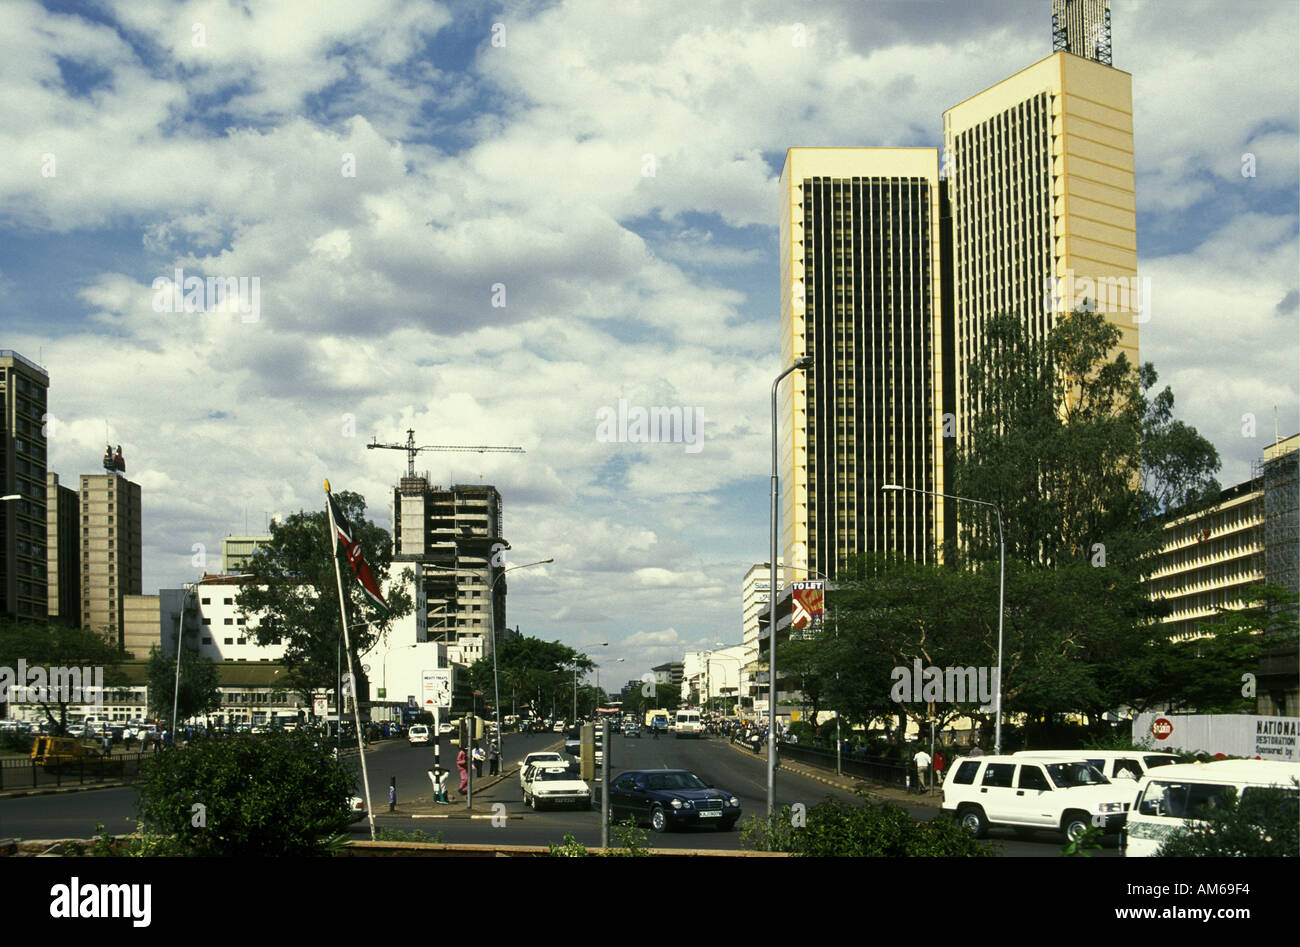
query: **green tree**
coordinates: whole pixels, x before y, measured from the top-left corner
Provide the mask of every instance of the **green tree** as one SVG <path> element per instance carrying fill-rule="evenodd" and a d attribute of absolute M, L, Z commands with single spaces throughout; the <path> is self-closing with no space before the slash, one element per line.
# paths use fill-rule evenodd
<path fill-rule="evenodd" d="M 349 618 L 349 634 L 356 674 L 363 675 L 357 657 L 371 648 L 389 628 L 393 621 L 410 613 L 414 606 L 411 596 L 402 585 L 387 585 L 391 565 L 392 545 L 388 532 L 365 518 L 365 498 L 349 491 L 333 494 L 349 522 L 389 606 L 387 613 L 374 604 L 364 593 L 330 529 L 326 511 L 299 512 L 271 525 L 272 537 L 244 567 L 250 578 L 242 587 L 236 601 L 242 615 L 259 619 L 254 632 L 259 646 L 285 641 L 286 684 L 308 700 L 317 688 L 334 688 L 336 684 L 338 648 L 342 633 L 334 556 L 338 561 Z M 365 693 L 362 681 L 358 680 L 356 694 Z"/>
<path fill-rule="evenodd" d="M 1152 648 L 1150 685 L 1132 704 L 1139 709 L 1157 708 L 1167 711 L 1194 711 L 1200 713 L 1244 713 L 1253 711 L 1257 702 L 1252 688 L 1243 686 L 1246 676 L 1256 674 L 1262 653 L 1282 645 L 1296 646 L 1297 634 L 1297 604 L 1299 597 L 1279 587 L 1259 583 L 1242 594 L 1254 604 L 1236 609 L 1220 608 L 1217 617 L 1200 625 L 1197 637 L 1178 641 L 1159 640 Z"/>
<path fill-rule="evenodd" d="M 1032 339 L 1023 320 L 1007 313 L 991 319 L 971 377 L 971 399 L 979 408 L 972 421 L 969 445 L 959 453 L 954 469 L 952 493 L 996 503 L 1002 511 L 1008 556 L 1050 567 L 1068 561 L 1113 564 L 1139 572 L 1160 541 L 1159 513 L 1175 507 L 1190 509 L 1217 499 L 1219 458 L 1214 448 L 1191 427 L 1173 420 L 1174 396 L 1168 387 L 1153 395 L 1158 376 L 1150 362 L 1134 368 L 1123 354 L 1113 355 L 1121 333 L 1100 314 L 1080 310 L 1060 320 L 1045 341 Z M 997 556 L 997 525 L 989 514 L 956 504 L 970 558 L 984 560 Z"/>
<path fill-rule="evenodd" d="M 137 780 L 139 815 L 150 831 L 172 839 L 184 854 L 246 857 L 321 854 L 327 851 L 327 837 L 346 830 L 350 817 L 346 803 L 353 790 L 353 777 L 344 763 L 334 758 L 329 747 L 297 734 L 268 734 L 196 742 L 182 750 L 169 750 L 144 761 Z"/>
<path fill-rule="evenodd" d="M 197 716 L 217 712 L 220 708 L 219 675 L 216 662 L 203 656 L 197 648 L 185 644 L 181 655 L 179 684 L 177 688 L 176 661 L 164 654 L 157 645 L 152 645 L 147 667 L 149 712 L 152 716 L 170 720 L 175 695 L 178 722 Z"/>
<path fill-rule="evenodd" d="M 16 675 L 21 659 L 28 668 L 39 667 L 49 669 L 102 668 L 105 689 L 110 691 L 106 698 L 111 698 L 111 688 L 124 684 L 121 669 L 122 654 L 114 636 L 106 630 L 98 631 L 65 625 L 61 623 L 0 618 L 0 667 L 8 668 Z M 66 732 L 68 706 L 70 702 L 64 698 L 71 696 L 62 688 L 51 686 L 30 695 L 39 699 L 35 702 L 56 732 Z M 14 680 L 14 686 L 24 686 L 29 682 Z M 47 673 L 46 680 L 52 685 L 51 675 Z M 82 680 L 83 687 L 89 682 Z"/>

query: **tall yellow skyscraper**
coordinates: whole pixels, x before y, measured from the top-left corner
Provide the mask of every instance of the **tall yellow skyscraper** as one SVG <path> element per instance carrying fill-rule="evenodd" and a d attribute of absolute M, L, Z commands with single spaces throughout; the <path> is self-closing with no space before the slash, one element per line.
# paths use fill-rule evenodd
<path fill-rule="evenodd" d="M 785 366 L 807 353 L 815 359 L 810 370 L 793 373 L 781 386 L 778 405 L 782 547 L 790 581 L 834 574 L 846 556 L 864 552 L 897 552 L 921 561 L 931 560 L 943 538 L 943 500 L 917 494 L 881 493 L 880 486 L 894 483 L 943 492 L 942 412 L 943 388 L 941 331 L 938 150 L 931 148 L 790 148 L 781 177 L 782 358 Z"/>
<path fill-rule="evenodd" d="M 945 111 L 943 170 L 952 200 L 956 432 L 960 446 L 967 447 L 972 413 L 969 370 L 981 348 L 985 325 L 993 315 L 1007 310 L 1022 318 L 1034 337 L 1043 338 L 1060 316 L 1082 305 L 1096 308 L 1122 332 L 1118 348 L 1136 365 L 1138 356 L 1138 324 L 1150 317 L 1149 285 L 1137 277 L 1136 227 L 1131 76 L 1089 56 L 1062 50 Z M 1060 44 L 1109 58 L 1109 10 L 1100 0 L 1057 0 L 1074 22 L 1073 34 L 1058 25 Z"/>

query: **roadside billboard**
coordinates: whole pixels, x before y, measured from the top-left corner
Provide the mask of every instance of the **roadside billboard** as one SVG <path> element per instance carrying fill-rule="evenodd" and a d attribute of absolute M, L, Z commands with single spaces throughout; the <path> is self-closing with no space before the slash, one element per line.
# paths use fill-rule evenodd
<path fill-rule="evenodd" d="M 1133 720 L 1133 742 L 1149 741 L 1157 749 L 1169 749 L 1195 753 L 1222 754 L 1235 757 L 1300 762 L 1297 740 L 1300 735 L 1300 718 L 1251 715 L 1193 715 L 1142 713 Z"/>

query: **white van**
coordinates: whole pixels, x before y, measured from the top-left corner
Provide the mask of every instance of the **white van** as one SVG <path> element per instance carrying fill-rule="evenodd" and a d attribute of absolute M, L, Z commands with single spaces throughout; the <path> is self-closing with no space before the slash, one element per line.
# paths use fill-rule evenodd
<path fill-rule="evenodd" d="M 675 717 L 674 731 L 677 738 L 687 737 L 699 739 L 702 729 L 699 710 L 678 710 Z"/>
<path fill-rule="evenodd" d="M 1015 752 L 1012 756 L 1046 760 L 1078 760 L 1090 763 L 1110 780 L 1125 779 L 1139 780 L 1150 770 L 1159 767 L 1178 764 L 1181 758 L 1172 753 L 1134 750 L 1082 750 L 1027 750 Z"/>
<path fill-rule="evenodd" d="M 1129 812 L 1121 843 L 1125 855 L 1129 857 L 1154 856 L 1164 839 L 1179 828 L 1195 824 L 1194 814 L 1204 806 L 1217 806 L 1228 789 L 1234 789 L 1239 800 L 1256 789 L 1272 787 L 1288 788 L 1300 795 L 1295 781 L 1300 781 L 1300 763 L 1258 760 L 1223 760 L 1206 763 L 1180 764 L 1159 768 L 1149 773 L 1138 784 L 1136 803 Z"/>

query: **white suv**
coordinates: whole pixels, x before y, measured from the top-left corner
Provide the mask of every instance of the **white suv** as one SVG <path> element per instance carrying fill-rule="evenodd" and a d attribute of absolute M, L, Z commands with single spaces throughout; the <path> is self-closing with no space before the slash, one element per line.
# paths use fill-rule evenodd
<path fill-rule="evenodd" d="M 949 770 L 943 785 L 943 809 L 954 812 L 958 821 L 982 839 L 990 826 L 1008 826 L 1022 833 L 1038 829 L 1059 831 L 1067 841 L 1075 841 L 1090 825 L 1116 832 L 1123 824 L 1135 795 L 1133 782 L 1125 780 L 1115 785 L 1091 765 L 1082 761 L 1037 759 L 1011 756 L 987 756 L 975 758 L 958 757 Z"/>

